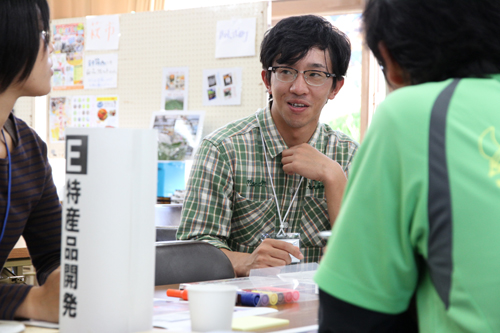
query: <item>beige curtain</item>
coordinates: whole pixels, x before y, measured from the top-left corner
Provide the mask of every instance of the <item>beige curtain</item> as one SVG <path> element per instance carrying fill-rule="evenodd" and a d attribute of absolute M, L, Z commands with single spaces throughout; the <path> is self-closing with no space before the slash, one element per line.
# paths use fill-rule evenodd
<path fill-rule="evenodd" d="M 90 15 L 106 15 L 128 13 L 133 11 L 137 12 L 148 11 L 153 7 L 153 10 L 163 10 L 165 2 L 164 0 L 47 0 L 51 10 L 51 19 L 57 19 L 77 17 L 82 17 Z"/>

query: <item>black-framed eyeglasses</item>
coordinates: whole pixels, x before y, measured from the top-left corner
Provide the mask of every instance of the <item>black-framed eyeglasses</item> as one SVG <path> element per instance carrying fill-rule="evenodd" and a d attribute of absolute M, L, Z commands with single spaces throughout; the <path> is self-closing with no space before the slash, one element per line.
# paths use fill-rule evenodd
<path fill-rule="evenodd" d="M 48 31 L 42 30 L 40 33 L 41 38 L 43 39 L 46 46 L 48 46 L 50 42 L 50 33 Z"/>
<path fill-rule="evenodd" d="M 299 73 L 302 73 L 307 84 L 314 86 L 320 86 L 324 84 L 331 76 L 333 78 L 337 76 L 335 74 L 317 70 L 311 70 L 299 71 L 291 67 L 285 66 L 273 66 L 268 68 L 268 70 L 276 74 L 276 78 L 280 81 L 289 83 L 294 81 L 297 77 Z"/>

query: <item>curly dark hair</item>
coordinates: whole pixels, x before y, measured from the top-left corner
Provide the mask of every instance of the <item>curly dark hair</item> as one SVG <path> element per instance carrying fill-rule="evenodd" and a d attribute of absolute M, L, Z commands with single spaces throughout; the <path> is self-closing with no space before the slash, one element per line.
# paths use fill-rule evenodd
<path fill-rule="evenodd" d="M 363 26 L 366 42 L 380 64 L 384 65 L 378 46 L 379 42 L 383 41 L 392 57 L 408 75 L 411 84 L 416 84 L 433 81 L 441 81 L 449 78 L 480 77 L 495 73 L 500 73 L 500 0 L 403 0 L 368 0 L 363 15 Z"/>
<path fill-rule="evenodd" d="M 267 70 L 275 61 L 280 64 L 292 65 L 306 56 L 310 49 L 316 47 L 322 50 L 328 50 L 331 62 L 333 68 L 328 68 L 329 72 L 337 75 L 333 83 L 334 88 L 338 79 L 341 79 L 346 73 L 349 63 L 351 54 L 351 45 L 348 37 L 323 17 L 312 15 L 304 15 L 285 18 L 278 22 L 274 27 L 267 31 L 261 44 L 260 60 L 264 70 Z M 267 80 L 270 81 L 271 72 L 267 71 Z"/>

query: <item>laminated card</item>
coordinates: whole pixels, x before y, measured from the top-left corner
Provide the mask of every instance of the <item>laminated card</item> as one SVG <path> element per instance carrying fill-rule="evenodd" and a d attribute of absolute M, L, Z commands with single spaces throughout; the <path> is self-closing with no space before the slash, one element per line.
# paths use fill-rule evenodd
<path fill-rule="evenodd" d="M 148 331 L 152 329 L 152 302 L 154 294 L 155 246 L 155 210 L 157 179 L 157 131 L 149 129 L 124 129 L 68 128 L 66 136 L 66 183 L 63 210 L 59 322 L 61 332 L 133 332 Z"/>

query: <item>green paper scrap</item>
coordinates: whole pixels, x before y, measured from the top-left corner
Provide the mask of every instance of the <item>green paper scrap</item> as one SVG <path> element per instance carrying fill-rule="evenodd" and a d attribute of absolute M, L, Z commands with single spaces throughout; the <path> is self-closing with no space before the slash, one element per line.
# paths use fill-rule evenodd
<path fill-rule="evenodd" d="M 239 331 L 250 331 L 268 328 L 278 326 L 288 325 L 290 320 L 284 319 L 272 318 L 268 317 L 254 316 L 247 316 L 245 317 L 241 317 L 233 319 L 232 324 L 232 330 Z"/>

